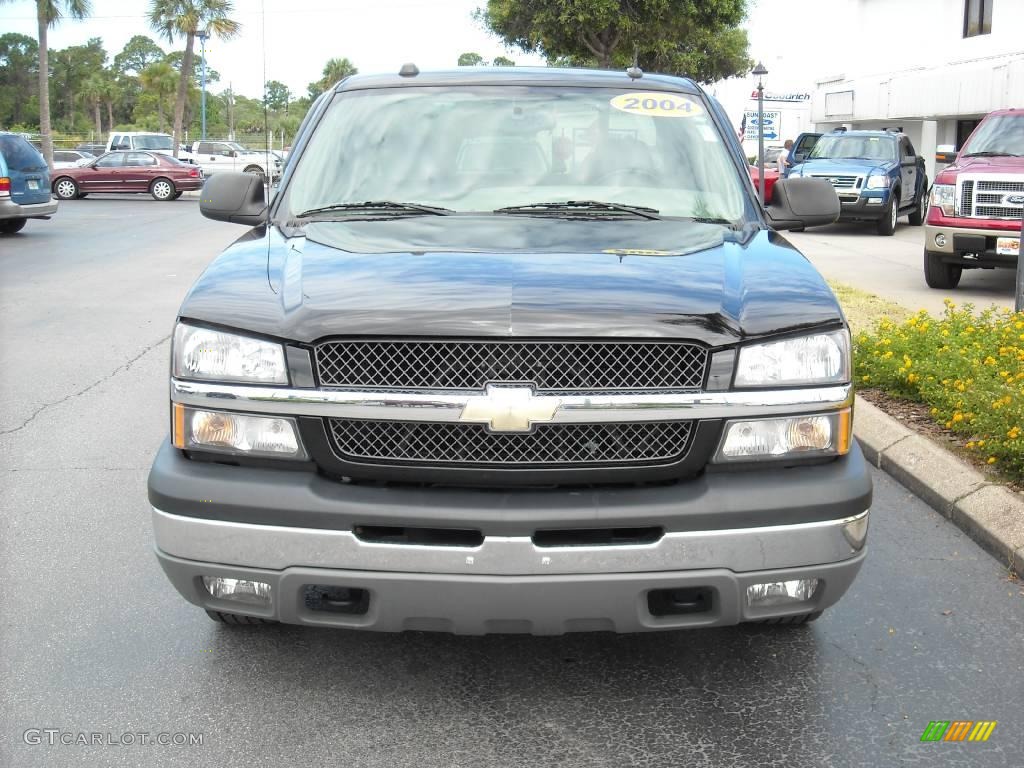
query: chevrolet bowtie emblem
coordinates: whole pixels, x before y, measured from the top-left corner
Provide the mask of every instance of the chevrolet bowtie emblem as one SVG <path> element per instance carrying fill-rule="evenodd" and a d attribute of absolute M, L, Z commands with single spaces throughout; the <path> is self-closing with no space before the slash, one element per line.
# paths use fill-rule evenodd
<path fill-rule="evenodd" d="M 502 432 L 528 432 L 534 423 L 551 421 L 561 402 L 560 397 L 548 396 L 536 396 L 532 388 L 525 386 L 513 386 L 487 385 L 485 395 L 471 397 L 464 407 L 460 417 L 461 422 L 487 423 L 491 431 Z"/>

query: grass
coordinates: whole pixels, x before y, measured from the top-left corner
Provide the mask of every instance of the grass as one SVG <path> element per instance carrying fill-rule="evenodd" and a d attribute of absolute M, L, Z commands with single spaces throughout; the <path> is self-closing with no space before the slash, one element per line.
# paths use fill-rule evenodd
<path fill-rule="evenodd" d="M 830 281 L 829 284 L 843 308 L 854 335 L 862 331 L 872 329 L 877 322 L 884 318 L 897 322 L 904 321 L 912 313 L 900 305 L 881 298 L 875 295 L 843 284 Z"/>

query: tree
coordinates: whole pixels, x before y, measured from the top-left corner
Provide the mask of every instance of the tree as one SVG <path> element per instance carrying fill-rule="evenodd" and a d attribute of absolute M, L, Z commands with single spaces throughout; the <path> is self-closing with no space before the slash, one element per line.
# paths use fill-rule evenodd
<path fill-rule="evenodd" d="M 241 25 L 228 16 L 235 11 L 232 0 L 151 0 L 149 15 L 150 25 L 173 44 L 176 37 L 185 37 L 185 45 L 175 103 L 173 129 L 173 154 L 177 158 L 179 146 L 183 138 L 183 126 L 189 82 L 194 77 L 194 44 L 196 33 L 205 30 L 211 35 L 223 39 L 230 39 L 238 34 Z"/>
<path fill-rule="evenodd" d="M 674 74 L 688 74 L 704 82 L 745 72 L 749 65 L 746 53 L 746 36 L 738 27 L 746 13 L 746 0 L 488 0 L 487 7 L 476 12 L 477 19 L 508 45 L 529 52 L 538 52 L 555 62 L 569 60 L 608 68 L 628 65 L 635 58 L 641 66 L 665 69 Z"/>
<path fill-rule="evenodd" d="M 114 70 L 119 73 L 138 75 L 149 65 L 164 59 L 166 53 L 150 38 L 143 35 L 134 35 L 125 45 L 121 52 L 114 57 L 113 64 Z"/>
<path fill-rule="evenodd" d="M 497 56 L 492 60 L 491 65 L 494 66 L 515 66 L 515 62 L 507 57 L 501 56 Z"/>
<path fill-rule="evenodd" d="M 341 80 L 351 75 L 357 74 L 358 70 L 348 58 L 332 58 L 326 63 L 320 80 L 309 84 L 307 89 L 311 100 L 315 100 L 318 96 Z"/>
<path fill-rule="evenodd" d="M 484 63 L 484 59 L 480 54 L 473 52 L 462 53 L 458 58 L 458 66 L 478 66 Z"/>
<path fill-rule="evenodd" d="M 290 89 L 283 83 L 275 80 L 271 80 L 266 83 L 265 92 L 265 102 L 268 108 L 275 111 L 287 110 L 291 97 Z"/>
<path fill-rule="evenodd" d="M 63 115 L 57 122 L 58 127 L 70 132 L 76 132 L 88 124 L 87 111 L 79 112 L 79 100 L 85 83 L 92 75 L 102 73 L 105 68 L 106 54 L 100 38 L 92 38 L 84 45 L 70 46 L 58 51 L 53 51 L 50 60 L 52 64 L 50 77 L 53 94 L 51 101 L 51 112 L 55 115 Z"/>
<path fill-rule="evenodd" d="M 49 167 L 53 168 L 53 150 L 49 96 L 49 68 L 47 38 L 48 29 L 56 24 L 66 13 L 76 19 L 86 18 L 91 11 L 91 0 L 35 0 L 38 32 L 38 67 L 40 128 L 43 155 Z M 1 4 L 12 0 L 0 0 Z"/>
<path fill-rule="evenodd" d="M 7 33 L 0 36 L 0 125 L 15 125 L 35 121 L 36 117 L 29 115 L 28 110 L 30 99 L 36 96 L 38 85 L 37 63 L 38 59 L 38 45 L 34 39 L 28 36 L 16 33 Z"/>
<path fill-rule="evenodd" d="M 175 93 L 179 79 L 172 66 L 167 61 L 158 61 L 147 66 L 140 75 L 140 81 L 145 92 L 151 94 L 155 99 L 159 123 L 159 132 L 165 132 L 165 125 L 164 106 L 168 99 Z"/>
<path fill-rule="evenodd" d="M 106 73 L 101 71 L 93 73 L 82 84 L 82 93 L 88 101 L 93 111 L 95 127 L 95 133 L 97 140 L 102 134 L 101 108 L 108 87 Z"/>

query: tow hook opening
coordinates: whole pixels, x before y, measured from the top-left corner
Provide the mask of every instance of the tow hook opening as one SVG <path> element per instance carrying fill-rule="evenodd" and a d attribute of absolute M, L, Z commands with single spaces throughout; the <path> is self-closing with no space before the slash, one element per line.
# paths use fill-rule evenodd
<path fill-rule="evenodd" d="M 648 593 L 648 610 L 655 617 L 703 613 L 710 612 L 713 607 L 713 590 L 708 587 L 690 587 L 686 588 L 674 588 L 653 590 Z"/>
<path fill-rule="evenodd" d="M 304 599 L 305 607 L 311 611 L 358 615 L 366 614 L 369 608 L 369 593 L 366 589 L 333 586 L 329 585 L 318 585 L 306 584 L 304 588 Z"/>

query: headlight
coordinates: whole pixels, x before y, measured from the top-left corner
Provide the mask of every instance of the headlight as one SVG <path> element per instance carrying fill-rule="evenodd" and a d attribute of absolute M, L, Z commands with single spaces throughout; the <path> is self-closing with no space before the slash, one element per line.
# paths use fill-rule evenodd
<path fill-rule="evenodd" d="M 866 188 L 870 190 L 881 189 L 885 189 L 889 187 L 889 178 L 885 175 L 871 174 L 867 180 Z"/>
<path fill-rule="evenodd" d="M 846 383 L 850 380 L 850 339 L 848 331 L 844 330 L 747 346 L 740 349 L 735 380 L 735 387 L 781 386 Z"/>
<path fill-rule="evenodd" d="M 184 450 L 204 450 L 237 455 L 294 459 L 304 459 L 306 455 L 301 443 L 294 420 L 286 417 L 272 417 L 192 408 L 175 402 L 172 409 L 173 417 L 173 445 Z"/>
<path fill-rule="evenodd" d="M 723 439 L 715 458 L 715 462 L 743 461 L 835 456 L 844 455 L 849 452 L 851 440 L 851 412 L 849 408 L 832 414 L 813 415 L 755 420 L 733 421 L 727 424 Z"/>
<path fill-rule="evenodd" d="M 947 184 L 933 184 L 930 204 L 941 209 L 944 216 L 951 217 L 955 216 L 955 185 Z"/>
<path fill-rule="evenodd" d="M 276 343 L 179 323 L 175 330 L 172 349 L 172 373 L 178 378 L 249 383 L 269 383 L 288 384 L 288 377 L 283 346 Z"/>

